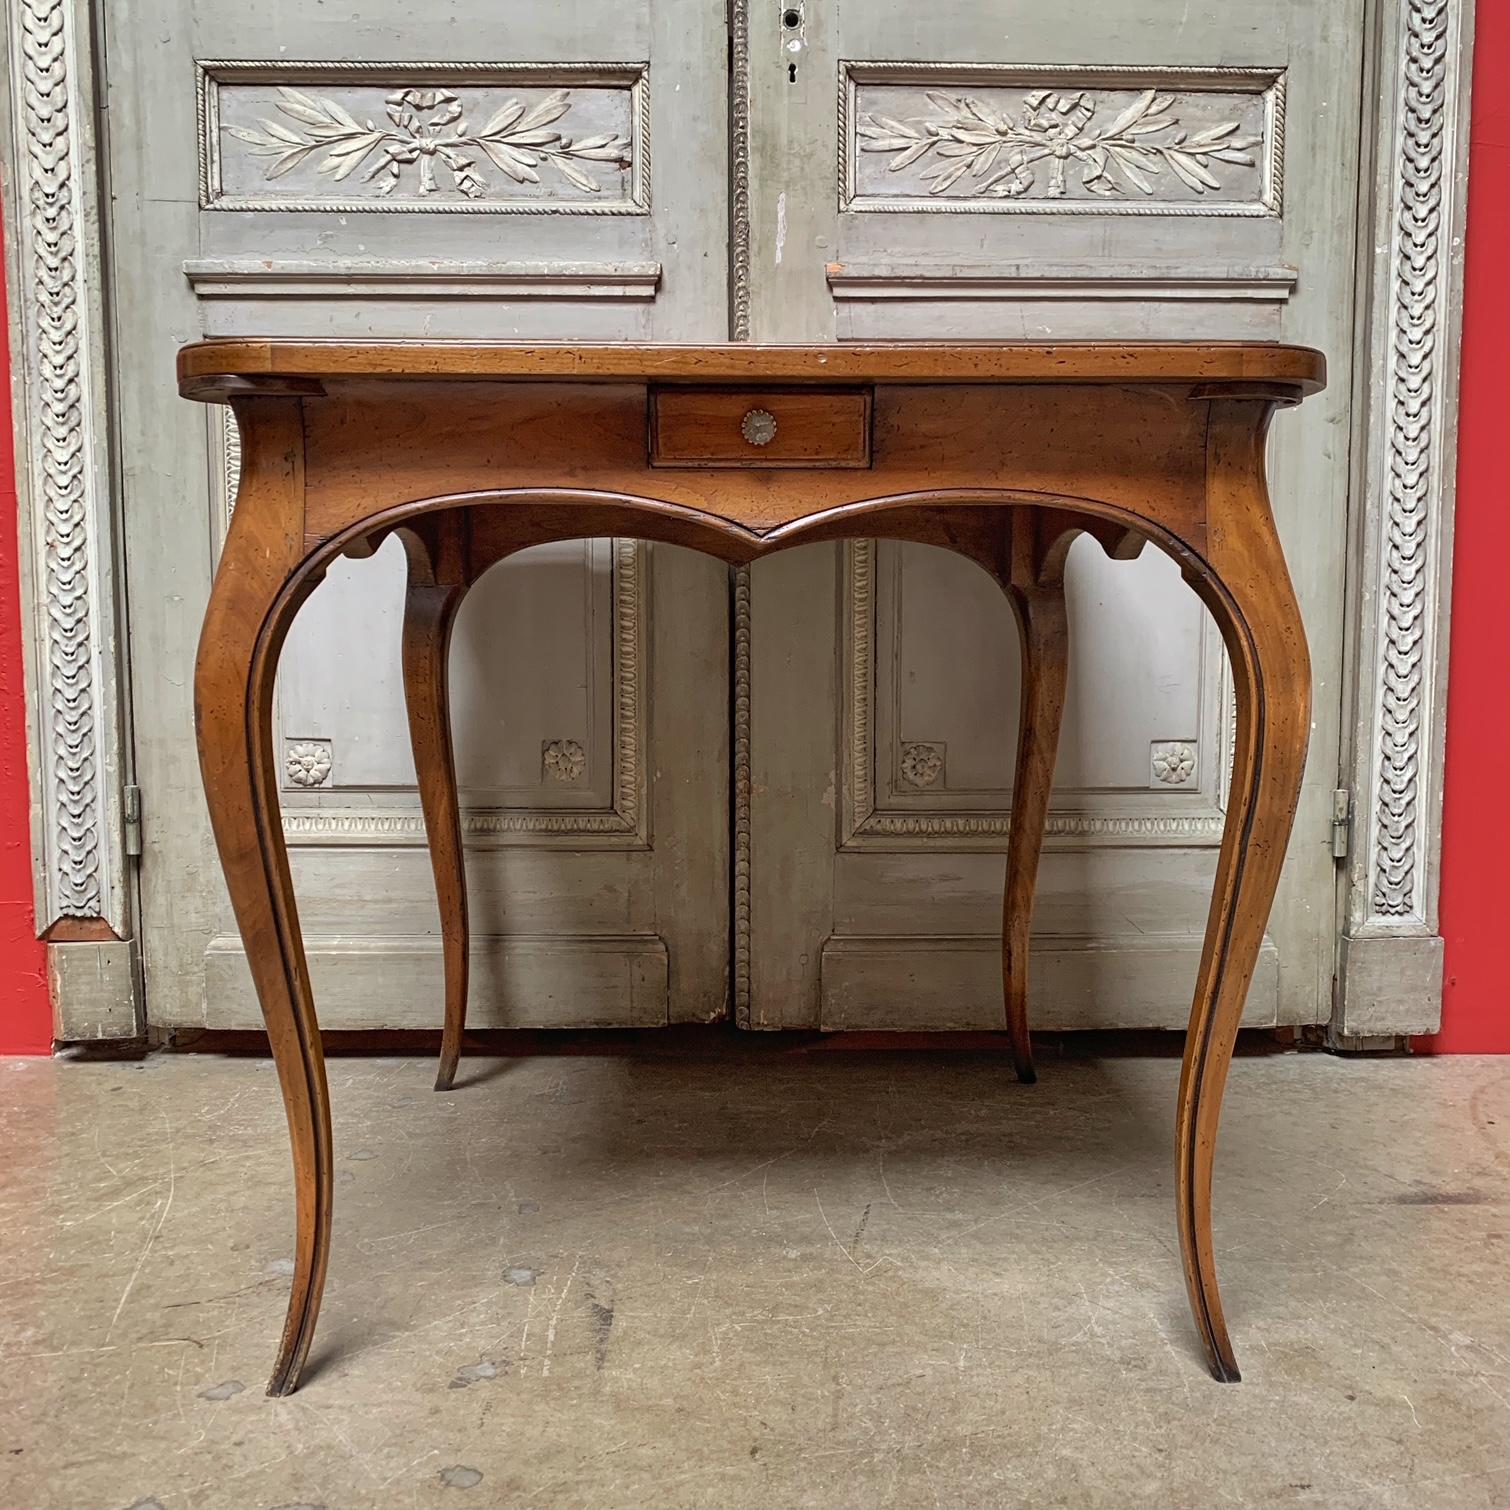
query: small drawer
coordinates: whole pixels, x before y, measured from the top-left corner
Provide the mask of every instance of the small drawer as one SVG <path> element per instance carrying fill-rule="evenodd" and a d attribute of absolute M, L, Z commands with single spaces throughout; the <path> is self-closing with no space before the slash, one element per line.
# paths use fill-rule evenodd
<path fill-rule="evenodd" d="M 769 389 L 702 388 L 665 386 L 651 390 L 649 421 L 649 464 L 659 467 L 824 467 L 865 468 L 871 464 L 871 390 L 867 388 Z"/>

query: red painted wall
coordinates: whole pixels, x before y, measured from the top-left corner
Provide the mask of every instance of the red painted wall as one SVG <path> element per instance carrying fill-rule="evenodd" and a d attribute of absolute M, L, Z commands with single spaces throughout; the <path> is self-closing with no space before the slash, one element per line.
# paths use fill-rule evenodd
<path fill-rule="evenodd" d="M 25 677 L 21 637 L 21 607 L 18 576 L 19 550 L 9 381 L 0 382 L 0 1054 L 44 1054 L 51 1046 L 51 1019 L 46 980 L 45 949 L 35 936 L 29 825 L 30 799 L 26 747 Z M 0 372 L 9 373 L 7 322 L 0 318 Z"/>
<path fill-rule="evenodd" d="M 1504 778 L 1510 771 L 1510 529 L 1510 466 L 1504 444 L 1510 409 L 1504 352 L 1510 348 L 1510 284 L 1503 265 L 1510 232 L 1510 7 L 1501 0 L 1479 0 L 1476 11 L 1461 398 L 1443 832 L 1441 930 L 1446 944 L 1442 1032 L 1415 1045 L 1422 1052 L 1510 1053 L 1510 978 L 1504 950 L 1510 927 L 1510 807 L 1504 800 Z"/>

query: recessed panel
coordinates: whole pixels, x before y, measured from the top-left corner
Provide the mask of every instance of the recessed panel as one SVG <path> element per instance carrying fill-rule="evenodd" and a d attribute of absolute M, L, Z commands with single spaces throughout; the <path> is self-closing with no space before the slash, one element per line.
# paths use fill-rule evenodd
<path fill-rule="evenodd" d="M 1277 70 L 1045 68 L 985 65 L 846 63 L 841 75 L 841 208 L 846 210 L 1031 212 L 1085 214 L 1278 215 L 1282 188 L 1283 76 Z"/>
<path fill-rule="evenodd" d="M 649 207 L 646 174 L 648 104 L 645 67 L 637 64 L 485 65 L 208 62 L 199 65 L 201 205 L 207 209 L 570 213 L 644 213 Z"/>

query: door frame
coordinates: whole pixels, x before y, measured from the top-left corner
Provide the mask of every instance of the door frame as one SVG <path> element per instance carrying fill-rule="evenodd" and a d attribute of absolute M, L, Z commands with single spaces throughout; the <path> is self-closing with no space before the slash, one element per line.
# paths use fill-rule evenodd
<path fill-rule="evenodd" d="M 1440 1022 L 1442 941 L 1437 926 L 1458 370 L 1473 0 L 1370 0 L 1366 24 L 1354 338 L 1357 368 L 1348 529 L 1343 758 L 1339 776 L 1339 837 L 1350 841 L 1339 873 L 1337 974 L 1330 1034 L 1340 1046 L 1435 1029 Z M 125 645 L 128 627 L 119 549 L 118 448 L 111 407 L 107 195 L 95 8 L 88 0 L 3 0 L 7 57 L 0 122 L 23 594 L 37 930 L 47 941 L 56 1039 L 141 1038 L 146 1030 L 132 851 L 136 846 Z M 755 69 L 784 66 L 776 10 L 731 0 L 730 337 L 749 340 L 752 302 L 751 103 Z M 733 870 L 734 876 L 735 1011 L 749 1004 L 749 586 L 737 581 L 734 596 Z"/>

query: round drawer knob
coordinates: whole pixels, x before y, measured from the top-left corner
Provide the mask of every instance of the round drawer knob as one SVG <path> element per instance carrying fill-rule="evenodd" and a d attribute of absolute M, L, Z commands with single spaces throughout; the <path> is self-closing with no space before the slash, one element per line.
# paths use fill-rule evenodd
<path fill-rule="evenodd" d="M 775 418 L 769 411 L 759 408 L 748 411 L 743 417 L 740 427 L 741 433 L 745 440 L 753 445 L 762 446 L 769 444 L 778 432 Z"/>

